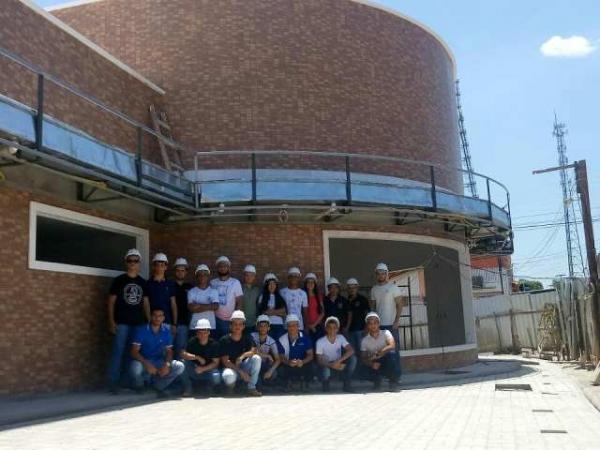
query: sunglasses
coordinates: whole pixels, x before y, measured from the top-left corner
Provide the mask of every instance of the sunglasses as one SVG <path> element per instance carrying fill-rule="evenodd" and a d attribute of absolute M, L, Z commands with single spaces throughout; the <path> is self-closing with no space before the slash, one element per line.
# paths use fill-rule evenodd
<path fill-rule="evenodd" d="M 131 264 L 136 264 L 140 262 L 140 260 L 138 259 L 128 259 L 127 258 L 126 263 Z"/>

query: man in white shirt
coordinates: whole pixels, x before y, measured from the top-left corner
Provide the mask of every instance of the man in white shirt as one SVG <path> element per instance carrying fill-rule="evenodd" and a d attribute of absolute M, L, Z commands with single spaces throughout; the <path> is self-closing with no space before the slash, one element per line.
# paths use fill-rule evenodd
<path fill-rule="evenodd" d="M 209 285 L 210 270 L 206 264 L 199 264 L 195 270 L 195 274 L 197 285 L 188 291 L 188 306 L 191 316 L 189 328 L 193 330 L 200 319 L 208 319 L 211 329 L 211 335 L 215 338 L 216 323 L 215 316 L 215 312 L 219 306 L 218 292 Z"/>
<path fill-rule="evenodd" d="M 381 329 L 390 330 L 395 340 L 396 348 L 399 351 L 399 329 L 402 310 L 407 304 L 407 295 L 406 288 L 401 288 L 389 281 L 389 273 L 387 265 L 383 263 L 378 263 L 375 270 L 377 284 L 371 288 L 370 304 L 371 309 L 377 312 L 381 322 Z"/>
<path fill-rule="evenodd" d="M 243 293 L 241 284 L 238 280 L 230 276 L 231 262 L 226 256 L 220 256 L 215 263 L 218 277 L 213 279 L 209 285 L 218 292 L 219 306 L 215 313 L 216 317 L 216 332 L 218 336 L 223 336 L 228 334 L 230 330 L 230 324 L 231 316 L 234 310 L 242 309 Z"/>
<path fill-rule="evenodd" d="M 395 349 L 395 341 L 390 331 L 380 329 L 380 319 L 376 312 L 369 312 L 365 319 L 367 330 L 367 335 L 361 340 L 360 351 L 362 366 L 361 372 L 364 374 L 364 378 L 374 382 L 375 389 L 379 390 L 381 386 L 382 377 L 387 377 L 389 381 L 390 389 L 394 391 L 397 389 L 399 380 L 401 375 L 401 370 L 399 354 Z"/>
<path fill-rule="evenodd" d="M 287 314 L 295 314 L 299 319 L 299 328 L 302 332 L 304 329 L 304 324 L 306 321 L 306 317 L 308 305 L 308 300 L 306 292 L 300 288 L 301 272 L 298 267 L 291 267 L 288 271 L 288 286 L 280 291 L 281 295 L 285 300 L 287 307 Z"/>
<path fill-rule="evenodd" d="M 353 349 L 344 336 L 337 333 L 340 327 L 340 323 L 337 317 L 331 316 L 326 319 L 325 324 L 326 335 L 318 340 L 316 344 L 316 350 L 317 360 L 319 367 L 319 376 L 322 382 L 324 392 L 329 391 L 329 385 L 330 379 L 333 373 L 339 374 L 343 381 L 343 390 L 346 392 L 353 392 L 351 385 L 351 378 L 356 367 L 356 359 Z"/>

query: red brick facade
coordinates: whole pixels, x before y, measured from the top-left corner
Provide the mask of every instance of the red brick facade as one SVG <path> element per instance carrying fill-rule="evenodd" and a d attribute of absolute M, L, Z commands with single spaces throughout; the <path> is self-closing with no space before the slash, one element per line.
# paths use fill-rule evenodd
<path fill-rule="evenodd" d="M 242 0 L 107 0 L 58 11 L 54 13 L 167 90 L 163 96 L 28 8 L 18 0 L 5 0 L 0 11 L 0 45 L 138 120 L 147 124 L 149 104 L 164 104 L 170 115 L 176 138 L 197 149 L 305 149 L 332 150 L 397 156 L 459 167 L 451 59 L 441 44 L 422 28 L 389 13 L 348 0 Z M 193 263 L 212 262 L 220 254 L 231 256 L 237 274 L 245 263 L 254 262 L 261 273 L 270 269 L 282 276 L 292 263 L 323 276 L 323 229 L 340 229 L 401 232 L 456 238 L 442 232 L 440 226 L 425 222 L 417 227 L 372 227 L 326 225 L 258 224 L 226 225 L 193 223 L 170 225 L 136 222 L 73 201 L 64 203 L 65 195 L 30 193 L 27 186 L 18 187 L 18 171 L 7 174 L 10 185 L 0 185 L 0 288 L 0 309 L 4 326 L 0 335 L 0 350 L 7 356 L 0 370 L 0 393 L 51 391 L 96 386 L 103 382 L 110 339 L 106 329 L 105 297 L 110 280 L 106 278 L 28 269 L 29 201 L 34 200 L 150 229 L 150 251 L 165 251 L 170 257 L 185 256 Z M 135 129 L 51 86 L 46 99 L 47 113 L 111 144 L 133 151 Z M 0 92 L 35 108 L 35 78 L 11 63 L 4 63 L 0 76 Z M 427 180 L 426 167 L 413 172 L 398 164 L 369 165 L 371 171 Z M 437 178 L 440 183 L 461 191 L 461 179 L 454 174 Z M 291 161 L 269 161 L 276 167 L 283 167 Z M 230 161 L 222 158 L 219 164 L 231 167 Z M 323 165 L 314 160 L 307 165 Z"/>
<path fill-rule="evenodd" d="M 166 89 L 166 107 L 177 139 L 191 148 L 201 150 L 246 149 L 310 149 L 386 155 L 437 163 L 451 167 L 460 167 L 452 61 L 441 43 L 421 27 L 390 13 L 349 0 L 178 0 L 160 1 L 132 0 L 105 0 L 52 11 L 55 15 Z M 429 171 L 398 164 L 359 164 L 353 169 L 428 181 Z M 439 171 L 437 180 L 440 184 L 463 192 L 460 173 Z M 203 161 L 205 167 L 219 167 L 219 160 Z M 270 166 L 287 167 L 292 161 L 283 160 Z M 322 162 L 302 162 L 315 169 Z M 221 167 L 232 168 L 231 163 L 222 161 Z"/>
<path fill-rule="evenodd" d="M 161 105 L 163 100 L 161 95 L 61 29 L 17 0 L 3 0 L 0 10 L 0 46 L 36 66 L 117 110 L 144 124 L 149 124 L 149 104 Z M 130 151 L 135 152 L 137 132 L 134 127 L 49 82 L 46 82 L 45 113 L 85 132 L 103 141 Z M 0 58 L 0 93 L 36 109 L 36 95 L 37 81 L 35 75 L 5 58 Z M 144 157 L 151 159 L 156 140 L 146 136 Z"/>

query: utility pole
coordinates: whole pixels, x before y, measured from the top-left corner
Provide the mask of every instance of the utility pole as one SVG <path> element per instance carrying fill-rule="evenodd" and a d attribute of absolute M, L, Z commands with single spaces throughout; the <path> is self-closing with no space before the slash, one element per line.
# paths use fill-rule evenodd
<path fill-rule="evenodd" d="M 600 286 L 598 278 L 598 264 L 594 240 L 594 235 L 591 211 L 586 162 L 585 160 L 580 160 L 568 165 L 563 165 L 546 169 L 533 171 L 533 174 L 537 174 L 555 171 L 564 171 L 570 168 L 575 168 L 577 192 L 580 196 L 582 212 L 582 219 L 584 230 L 589 272 L 589 281 L 592 293 L 591 298 L 592 334 L 592 354 L 596 364 L 600 359 L 600 296 L 598 290 Z"/>
<path fill-rule="evenodd" d="M 600 304 L 599 306 L 600 296 L 597 289 L 600 287 L 598 280 L 598 274 L 597 255 L 595 247 L 589 191 L 587 173 L 586 161 L 583 160 L 575 162 L 575 170 L 577 191 L 580 196 L 585 240 L 587 256 L 590 283 L 592 287 L 591 310 L 594 336 L 592 342 L 592 353 L 597 359 L 600 358 Z"/>

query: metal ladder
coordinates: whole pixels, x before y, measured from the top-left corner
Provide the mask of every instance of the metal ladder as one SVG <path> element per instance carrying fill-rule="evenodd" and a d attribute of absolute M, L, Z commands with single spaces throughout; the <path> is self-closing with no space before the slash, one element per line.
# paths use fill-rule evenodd
<path fill-rule="evenodd" d="M 168 123 L 167 116 L 164 111 L 158 112 L 157 111 L 154 105 L 150 105 L 149 110 L 151 117 L 154 131 L 158 134 L 157 138 L 164 166 L 168 171 L 175 172 L 180 174 L 184 172 L 181 155 L 181 150 L 179 146 L 173 139 L 170 126 Z"/>

